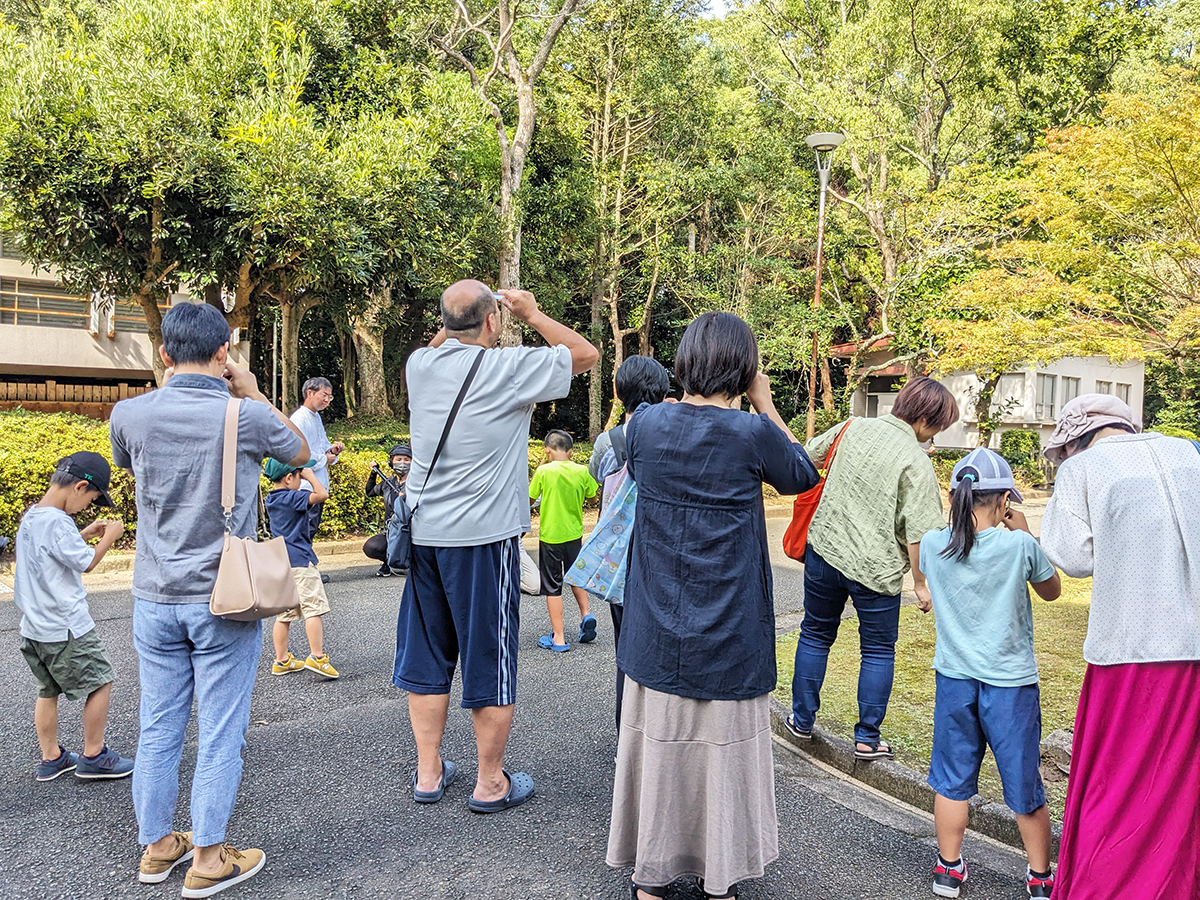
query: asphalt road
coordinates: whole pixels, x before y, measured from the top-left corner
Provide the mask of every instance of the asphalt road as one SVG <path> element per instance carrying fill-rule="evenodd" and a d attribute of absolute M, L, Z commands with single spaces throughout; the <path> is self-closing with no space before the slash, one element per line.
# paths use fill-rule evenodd
<path fill-rule="evenodd" d="M 537 780 L 537 797 L 519 809 L 483 818 L 465 808 L 474 777 L 474 747 L 468 714 L 453 704 L 443 752 L 464 770 L 441 804 L 420 807 L 411 802 L 410 775 L 416 756 L 403 696 L 390 682 L 401 580 L 373 578 L 373 568 L 352 560 L 332 561 L 325 645 L 343 678 L 329 683 L 310 673 L 271 678 L 269 636 L 255 690 L 241 792 L 228 832 L 232 843 L 264 848 L 268 861 L 262 874 L 222 897 L 305 898 L 628 898 L 628 874 L 604 866 L 614 752 L 611 624 L 601 608 L 599 640 L 560 656 L 536 648 L 549 623 L 542 598 L 524 597 L 517 716 L 508 756 L 509 769 L 527 771 Z M 139 853 L 129 782 L 81 783 L 70 777 L 39 785 L 32 775 L 38 752 L 32 719 L 35 685 L 16 648 L 19 615 L 8 594 L 0 597 L 0 629 L 7 652 L 0 654 L 0 721 L 0 885 L 6 898 L 163 898 L 179 895 L 182 872 L 157 887 L 135 882 Z M 775 752 L 782 855 L 762 881 L 743 886 L 744 898 L 927 898 L 934 846 L 930 819 L 879 797 L 779 746 Z M 136 751 L 138 678 L 130 625 L 132 601 L 127 589 L 113 590 L 111 580 L 91 598 L 93 613 L 117 671 L 108 737 L 112 746 L 127 755 Z M 1020 857 L 976 837 L 968 846 L 973 897 L 1013 900 L 1025 896 Z M 799 608 L 800 567 L 781 562 L 776 572 L 781 616 Z M 81 703 L 61 704 L 61 737 L 67 748 L 79 750 Z M 194 725 L 184 752 L 178 828 L 187 829 L 188 785 L 195 757 Z M 303 631 L 293 628 L 292 651 L 304 651 Z"/>

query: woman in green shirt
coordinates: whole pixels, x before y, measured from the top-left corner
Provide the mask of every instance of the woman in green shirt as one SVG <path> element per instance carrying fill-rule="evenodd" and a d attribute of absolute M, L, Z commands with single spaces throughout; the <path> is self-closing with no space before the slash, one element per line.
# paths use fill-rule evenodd
<path fill-rule="evenodd" d="M 891 747 L 879 737 L 892 686 L 903 573 L 912 568 L 919 603 L 927 606 L 930 595 L 916 564 L 920 541 L 926 532 L 945 527 L 938 483 L 932 464 L 920 445 L 957 421 L 959 413 L 953 395 L 939 383 L 927 377 L 910 378 L 897 397 L 890 416 L 850 420 L 829 468 L 822 498 L 810 526 L 804 563 L 805 615 L 797 648 L 793 685 L 793 714 L 786 720 L 789 731 L 800 740 L 810 740 L 830 649 L 836 638 L 846 600 L 852 600 L 859 622 L 861 660 L 858 688 L 859 720 L 855 727 L 856 756 L 865 760 L 892 756 Z M 816 466 L 824 467 L 834 440 L 843 432 L 844 422 L 809 442 L 806 449 Z"/>

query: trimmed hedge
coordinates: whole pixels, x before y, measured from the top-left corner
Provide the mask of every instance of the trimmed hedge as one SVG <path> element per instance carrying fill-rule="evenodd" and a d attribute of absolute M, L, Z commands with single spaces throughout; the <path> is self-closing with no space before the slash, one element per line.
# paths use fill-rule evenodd
<path fill-rule="evenodd" d="M 59 459 L 81 450 L 97 452 L 112 462 L 107 423 L 68 413 L 46 414 L 17 410 L 0 411 L 0 536 L 14 537 L 25 509 L 42 498 L 48 486 L 50 477 Z M 136 511 L 132 480 L 122 471 L 114 468 L 110 495 L 116 508 L 110 511 L 91 506 L 76 517 L 81 526 L 99 517 L 120 518 L 127 526 L 119 546 L 132 545 Z"/>
<path fill-rule="evenodd" d="M 107 423 L 68 413 L 49 414 L 15 410 L 0 412 L 0 536 L 14 537 L 23 512 L 42 497 L 57 460 L 79 450 L 90 450 L 101 454 L 112 463 Z M 360 427 L 353 420 L 331 423 L 328 430 L 331 440 L 340 440 L 347 446 L 336 465 L 330 468 L 330 498 L 325 504 L 318 539 L 340 539 L 349 535 L 370 535 L 382 530 L 384 511 L 382 498 L 366 498 L 364 491 L 372 460 L 386 467 L 388 451 L 397 443 L 407 442 L 407 427 L 396 420 L 371 421 Z M 106 515 L 120 518 L 127 528 L 119 546 L 132 547 L 136 523 L 136 509 L 132 478 L 115 468 L 111 495 L 117 509 L 108 512 L 90 508 L 78 517 L 81 525 Z M 530 440 L 528 454 L 530 474 L 545 459 L 542 441 Z M 574 460 L 586 465 L 591 456 L 592 444 L 578 442 L 571 455 Z M 263 491 L 271 487 L 263 478 Z"/>
<path fill-rule="evenodd" d="M 1194 441 L 1200 439 L 1196 434 L 1187 429 L 1169 425 L 1159 425 L 1149 429 L 1165 436 L 1172 437 L 1181 438 Z"/>

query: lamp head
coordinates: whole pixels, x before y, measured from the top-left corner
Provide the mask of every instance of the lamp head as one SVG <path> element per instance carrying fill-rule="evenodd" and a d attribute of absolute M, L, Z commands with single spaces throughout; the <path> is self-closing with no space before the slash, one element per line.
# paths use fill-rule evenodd
<path fill-rule="evenodd" d="M 828 152 L 833 150 L 842 144 L 845 139 L 845 135 L 841 133 L 829 132 L 822 132 L 809 135 L 805 139 L 806 144 L 815 151 L 820 152 Z"/>

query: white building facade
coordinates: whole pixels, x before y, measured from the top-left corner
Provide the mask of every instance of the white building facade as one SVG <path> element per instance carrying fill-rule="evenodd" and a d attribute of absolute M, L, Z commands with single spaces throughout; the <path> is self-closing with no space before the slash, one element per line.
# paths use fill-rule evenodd
<path fill-rule="evenodd" d="M 1022 368 L 1000 376 L 992 400 L 992 412 L 999 415 L 999 426 L 992 436 L 988 446 L 998 449 L 1002 433 L 1015 428 L 1038 431 L 1043 448 L 1047 444 L 1063 405 L 1083 393 L 1113 394 L 1128 404 L 1139 417 L 1143 415 L 1145 370 L 1142 362 L 1114 363 L 1103 357 L 1066 358 L 1045 366 Z M 851 415 L 878 418 L 889 413 L 904 376 L 903 366 L 888 365 L 892 353 L 883 348 L 867 354 L 860 366 L 877 369 L 851 397 Z M 936 446 L 943 449 L 970 449 L 978 446 L 978 420 L 976 414 L 976 401 L 983 382 L 973 373 L 959 372 L 939 379 L 955 396 L 959 410 L 959 420 L 935 439 Z"/>

